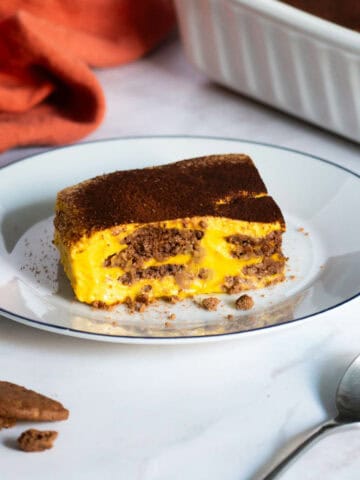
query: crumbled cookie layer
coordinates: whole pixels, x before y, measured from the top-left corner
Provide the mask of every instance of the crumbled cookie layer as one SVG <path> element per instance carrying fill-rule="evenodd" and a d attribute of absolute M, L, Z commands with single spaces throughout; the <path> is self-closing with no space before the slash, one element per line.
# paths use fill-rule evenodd
<path fill-rule="evenodd" d="M 145 261 L 153 258 L 159 262 L 166 260 L 171 257 L 181 254 L 192 253 L 196 250 L 199 243 L 204 234 L 201 230 L 197 230 L 185 229 L 181 230 L 174 228 L 172 229 L 150 226 L 138 229 L 132 234 L 123 238 L 122 243 L 128 245 L 125 249 L 116 254 L 112 255 L 105 260 L 105 267 L 119 267 L 126 271 L 136 268 L 142 267 Z"/>

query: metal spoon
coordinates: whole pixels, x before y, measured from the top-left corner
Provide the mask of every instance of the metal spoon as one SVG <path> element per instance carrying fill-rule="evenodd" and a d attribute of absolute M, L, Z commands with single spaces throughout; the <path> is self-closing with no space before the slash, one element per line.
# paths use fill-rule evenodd
<path fill-rule="evenodd" d="M 291 461 L 295 459 L 301 451 L 321 435 L 333 428 L 345 425 L 346 424 L 360 421 L 360 354 L 348 367 L 339 383 L 336 394 L 336 404 L 338 415 L 333 419 L 326 421 L 309 432 L 304 440 L 281 460 L 270 472 L 263 476 L 258 480 L 272 480 L 288 466 Z"/>

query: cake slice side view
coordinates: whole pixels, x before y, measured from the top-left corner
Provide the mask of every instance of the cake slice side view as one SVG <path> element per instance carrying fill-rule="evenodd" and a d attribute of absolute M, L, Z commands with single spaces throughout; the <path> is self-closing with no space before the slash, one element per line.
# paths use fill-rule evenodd
<path fill-rule="evenodd" d="M 62 263 L 78 300 L 102 308 L 120 303 L 135 304 L 145 304 L 159 298 L 182 298 L 205 293 L 237 293 L 245 290 L 262 288 L 284 280 L 285 258 L 281 248 L 285 222 L 279 207 L 269 195 L 256 167 L 247 155 L 229 154 L 203 157 L 145 169 L 120 171 L 100 176 L 65 189 L 57 194 L 54 243 L 59 249 Z"/>

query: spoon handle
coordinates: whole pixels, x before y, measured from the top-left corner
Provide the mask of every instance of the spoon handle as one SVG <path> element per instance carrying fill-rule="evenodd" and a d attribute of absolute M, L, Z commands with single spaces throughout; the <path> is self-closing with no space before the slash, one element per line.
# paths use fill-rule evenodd
<path fill-rule="evenodd" d="M 264 476 L 259 477 L 258 480 L 272 480 L 286 468 L 290 463 L 293 460 L 311 443 L 316 439 L 329 430 L 343 424 L 335 420 L 330 420 L 316 427 L 308 433 L 301 443 L 288 453 Z"/>

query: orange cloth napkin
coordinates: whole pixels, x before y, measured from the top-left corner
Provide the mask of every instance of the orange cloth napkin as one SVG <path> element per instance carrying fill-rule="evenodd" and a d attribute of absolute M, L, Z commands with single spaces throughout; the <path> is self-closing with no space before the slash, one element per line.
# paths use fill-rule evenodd
<path fill-rule="evenodd" d="M 97 127 L 103 118 L 105 109 L 104 97 L 100 85 L 88 66 L 100 67 L 111 66 L 131 61 L 143 55 L 160 42 L 174 28 L 175 18 L 171 0 L 0 0 L 0 152 L 15 146 L 51 144 L 56 145 L 76 141 L 89 133 Z"/>

